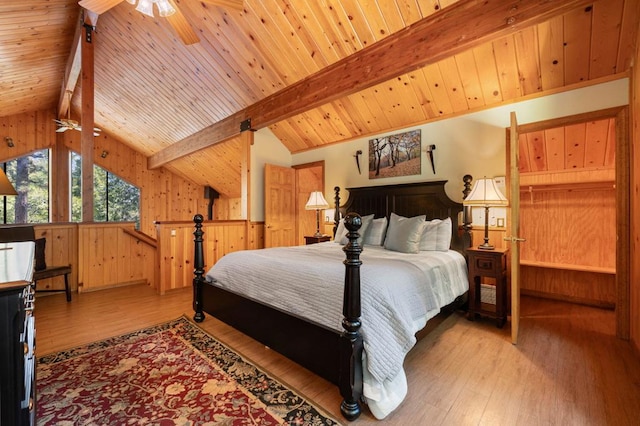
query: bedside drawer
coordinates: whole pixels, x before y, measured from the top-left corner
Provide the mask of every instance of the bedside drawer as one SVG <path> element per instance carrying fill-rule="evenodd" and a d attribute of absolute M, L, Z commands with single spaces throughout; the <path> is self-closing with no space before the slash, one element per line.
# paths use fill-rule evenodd
<path fill-rule="evenodd" d="M 493 258 L 488 258 L 476 257 L 475 260 L 474 266 L 476 271 L 493 271 L 495 267 L 495 259 Z"/>

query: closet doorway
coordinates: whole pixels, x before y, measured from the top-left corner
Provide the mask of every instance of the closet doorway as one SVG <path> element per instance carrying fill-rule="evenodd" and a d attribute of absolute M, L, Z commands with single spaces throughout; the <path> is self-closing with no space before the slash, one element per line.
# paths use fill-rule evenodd
<path fill-rule="evenodd" d="M 616 335 L 621 338 L 629 338 L 630 216 L 630 147 L 627 106 L 518 126 L 520 206 L 520 236 L 527 240 L 520 247 L 520 286 L 522 294 L 616 309 Z M 512 162 L 507 154 L 507 171 Z"/>

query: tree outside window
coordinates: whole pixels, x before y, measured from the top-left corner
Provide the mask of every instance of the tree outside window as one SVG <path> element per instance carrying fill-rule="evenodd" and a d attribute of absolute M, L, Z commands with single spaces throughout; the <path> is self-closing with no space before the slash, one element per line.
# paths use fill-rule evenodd
<path fill-rule="evenodd" d="M 94 221 L 133 221 L 139 229 L 140 190 L 117 176 L 94 164 Z M 82 220 L 81 175 L 81 158 L 78 154 L 72 153 L 71 158 L 71 203 L 72 221 L 78 222 Z"/>
<path fill-rule="evenodd" d="M 15 196 L 6 196 L 0 197 L 0 219 L 4 224 L 37 223 L 46 223 L 50 221 L 49 206 L 49 150 L 45 149 L 30 154 L 1 164 L 9 180 L 14 186 L 19 195 Z"/>

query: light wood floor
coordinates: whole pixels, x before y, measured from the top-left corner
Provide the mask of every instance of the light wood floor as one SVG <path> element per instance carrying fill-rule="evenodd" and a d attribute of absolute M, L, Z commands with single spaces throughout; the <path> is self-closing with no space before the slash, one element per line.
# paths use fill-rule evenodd
<path fill-rule="evenodd" d="M 489 320 L 470 322 L 461 314 L 453 314 L 418 344 L 410 353 L 405 363 L 409 384 L 409 394 L 401 406 L 385 420 L 383 424 L 406 425 L 636 425 L 640 425 L 640 362 L 628 343 L 614 338 L 614 313 L 610 311 L 525 297 L 523 303 L 520 341 L 516 347 L 510 343 L 509 322 L 501 331 Z M 183 314 L 192 317 L 190 288 L 159 297 L 147 286 L 133 286 L 75 295 L 69 304 L 62 294 L 38 296 L 36 303 L 37 353 L 41 355 L 117 335 L 176 318 Z M 340 398 L 337 388 L 210 316 L 200 326 L 270 373 L 299 391 L 338 419 Z M 354 424 L 381 424 L 366 411 Z"/>

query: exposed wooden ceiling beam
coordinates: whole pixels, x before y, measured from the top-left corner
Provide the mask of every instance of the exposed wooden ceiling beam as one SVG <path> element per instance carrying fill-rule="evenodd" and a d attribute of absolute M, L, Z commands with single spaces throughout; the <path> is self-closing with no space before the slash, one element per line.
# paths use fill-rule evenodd
<path fill-rule="evenodd" d="M 81 71 L 81 45 L 80 41 L 82 34 L 83 24 L 91 25 L 95 27 L 98 19 L 98 15 L 90 11 L 86 10 L 80 12 L 77 22 L 74 38 L 72 44 L 70 53 L 65 70 L 64 78 L 61 89 L 58 105 L 57 113 L 59 118 L 67 116 L 70 107 L 70 102 L 71 96 L 67 93 L 73 94 Z"/>
<path fill-rule="evenodd" d="M 248 107 L 198 132 L 167 147 L 149 158 L 148 167 L 152 169 L 238 135 L 241 122 L 251 118 L 251 128 L 257 130 L 343 97 L 376 85 L 479 45 L 491 39 L 506 35 L 582 6 L 590 4 L 590 0 L 551 1 L 547 0 L 462 0 L 395 33 Z"/>

